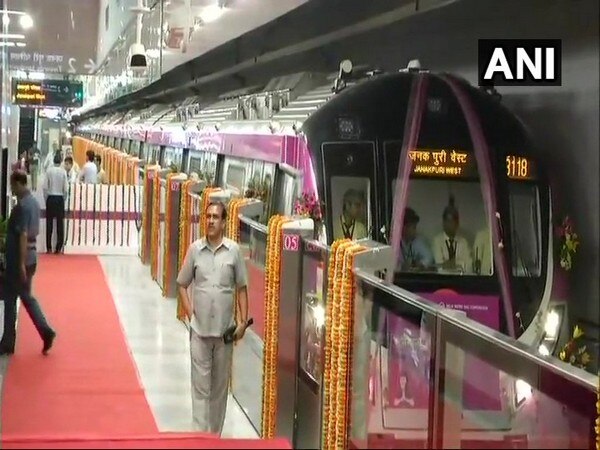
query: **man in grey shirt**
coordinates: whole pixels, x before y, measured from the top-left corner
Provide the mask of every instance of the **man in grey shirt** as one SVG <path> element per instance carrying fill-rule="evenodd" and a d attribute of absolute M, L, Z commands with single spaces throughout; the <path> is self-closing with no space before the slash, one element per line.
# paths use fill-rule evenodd
<path fill-rule="evenodd" d="M 40 208 L 36 200 L 27 187 L 27 173 L 20 171 L 12 172 L 10 179 L 11 191 L 18 197 L 18 202 L 11 212 L 9 220 L 6 241 L 6 261 L 4 311 L 4 333 L 0 342 L 0 356 L 14 353 L 16 333 L 16 301 L 18 296 L 27 311 L 43 341 L 43 355 L 47 354 L 52 346 L 56 333 L 48 324 L 38 302 L 32 295 L 32 281 L 37 265 L 36 240 L 39 233 Z"/>
<path fill-rule="evenodd" d="M 223 237 L 227 212 L 223 203 L 211 203 L 206 210 L 207 228 L 206 236 L 191 244 L 177 278 L 183 307 L 187 316 L 190 320 L 190 346 L 192 365 L 192 399 L 194 427 L 197 431 L 221 434 L 225 417 L 229 379 L 231 371 L 233 345 L 225 342 L 223 337 L 227 329 L 235 325 L 235 339 L 242 339 L 248 322 L 247 277 L 245 264 L 238 243 Z M 194 288 L 191 302 L 187 290 L 190 285 Z M 234 308 L 238 308 L 239 314 L 236 324 L 234 320 Z M 234 302 L 237 294 L 237 306 Z"/>

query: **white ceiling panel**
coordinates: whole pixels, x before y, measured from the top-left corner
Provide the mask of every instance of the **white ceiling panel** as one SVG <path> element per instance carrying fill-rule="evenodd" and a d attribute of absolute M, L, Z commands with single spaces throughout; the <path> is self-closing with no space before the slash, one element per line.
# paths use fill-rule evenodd
<path fill-rule="evenodd" d="M 165 21 L 170 31 L 166 32 L 165 41 L 171 42 L 163 49 L 162 72 L 164 73 L 221 45 L 271 21 L 289 12 L 310 0 L 171 0 L 165 3 Z M 218 8 L 219 3 L 226 4 L 225 8 Z M 169 38 L 169 33 L 180 38 Z"/>

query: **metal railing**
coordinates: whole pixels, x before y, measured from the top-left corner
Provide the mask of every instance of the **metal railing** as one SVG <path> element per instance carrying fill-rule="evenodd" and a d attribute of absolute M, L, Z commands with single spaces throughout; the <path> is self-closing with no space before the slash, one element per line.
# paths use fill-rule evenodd
<path fill-rule="evenodd" d="M 369 366 L 379 358 L 379 365 L 370 367 L 368 380 L 354 373 L 353 410 L 360 411 L 352 419 L 349 444 L 350 448 L 373 448 L 385 444 L 399 448 L 416 445 L 422 448 L 458 448 L 465 445 L 478 445 L 492 448 L 517 446 L 587 448 L 593 444 L 596 392 L 599 380 L 596 376 L 564 363 L 555 357 L 543 355 L 513 339 L 479 323 L 456 311 L 450 310 L 378 278 L 372 274 L 355 269 L 357 291 L 370 293 L 364 298 L 356 298 L 355 302 L 369 302 L 371 313 L 380 320 L 367 317 L 370 348 L 357 338 L 354 358 Z M 429 336 L 427 345 L 421 344 L 421 369 L 426 368 L 427 375 L 421 379 L 427 398 L 421 406 L 385 404 L 385 398 L 392 386 L 394 355 L 392 340 L 400 337 L 390 324 L 404 320 L 412 321 L 413 331 Z M 296 401 L 294 445 L 321 446 L 319 426 L 315 427 L 314 417 L 321 418 L 321 388 L 324 380 L 302 375 L 303 367 L 299 361 L 297 391 L 314 392 L 315 401 L 306 401 L 306 395 Z M 247 361 L 234 363 L 234 379 L 257 377 L 252 381 L 233 389 L 233 393 L 256 429 L 260 430 L 261 411 L 250 404 L 260 398 L 262 382 L 262 357 L 253 352 L 261 367 L 256 374 L 247 372 Z M 315 286 L 314 270 L 325 270 L 330 248 L 315 240 L 301 240 L 303 292 L 299 293 L 301 308 L 315 294 L 307 292 Z M 264 270 L 256 250 L 256 245 L 266 245 L 267 226 L 240 214 L 242 247 L 249 247 L 248 263 L 261 273 L 261 278 L 254 283 L 264 283 Z M 478 389 L 478 369 L 496 387 L 493 395 Z M 493 408 L 479 410 L 470 403 L 485 396 L 497 403 Z M 356 403 L 357 392 L 368 392 L 370 403 Z M 327 283 L 325 275 L 319 288 L 326 304 Z M 298 353 L 305 347 L 304 333 L 299 333 Z M 306 432 L 315 428 L 313 438 L 307 440 Z M 304 330 L 302 312 L 299 329 Z M 385 326 L 381 329 L 381 317 L 385 317 Z M 250 299 L 260 304 L 263 298 Z M 321 353 L 325 343 L 319 343 Z"/>

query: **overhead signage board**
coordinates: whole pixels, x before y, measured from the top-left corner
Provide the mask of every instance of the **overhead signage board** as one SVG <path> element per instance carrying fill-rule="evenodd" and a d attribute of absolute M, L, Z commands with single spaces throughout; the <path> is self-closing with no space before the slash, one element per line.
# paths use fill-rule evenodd
<path fill-rule="evenodd" d="M 81 107 L 83 103 L 83 83 L 66 80 L 44 80 L 40 81 L 12 79 L 12 101 L 14 105 L 29 107 L 50 107 L 73 108 Z"/>

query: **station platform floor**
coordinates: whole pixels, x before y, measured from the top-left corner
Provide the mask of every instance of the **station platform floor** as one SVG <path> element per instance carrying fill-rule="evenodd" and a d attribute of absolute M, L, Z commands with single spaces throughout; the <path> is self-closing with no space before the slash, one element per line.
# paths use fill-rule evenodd
<path fill-rule="evenodd" d="M 76 440 L 82 438 L 90 441 L 106 432 L 110 424 L 98 417 L 76 417 L 87 414 L 102 414 L 97 405 L 75 406 L 73 402 L 95 402 L 94 397 L 104 395 L 123 403 L 116 413 L 112 406 L 107 407 L 112 414 L 122 414 L 122 422 L 133 422 L 131 435 L 152 431 L 152 426 L 140 425 L 140 418 L 127 417 L 127 413 L 144 414 L 143 405 L 127 412 L 127 403 L 146 403 L 158 433 L 190 433 L 192 429 L 189 342 L 187 329 L 176 318 L 176 300 L 164 298 L 158 285 L 151 278 L 149 269 L 136 256 L 99 256 L 40 255 L 39 268 L 34 281 L 34 293 L 58 334 L 50 355 L 45 358 L 40 354 L 41 342 L 24 310 L 20 311 L 16 355 L 0 358 L 1 409 L 0 433 L 5 448 L 10 447 L 11 435 L 16 448 L 28 439 L 46 439 L 50 436 Z M 285 443 L 260 441 L 256 432 L 235 400 L 230 395 L 222 438 L 249 439 L 239 448 L 281 448 Z M 90 390 L 86 394 L 67 392 L 73 401 L 68 407 L 72 410 L 66 415 L 51 408 L 62 405 L 59 390 L 70 383 L 77 389 Z M 135 386 L 122 387 L 117 379 L 129 370 L 137 376 L 144 401 L 134 395 Z M 88 387 L 81 379 L 96 365 L 107 379 L 90 379 Z M 129 436 L 127 424 L 112 424 L 116 435 Z M 124 346 L 123 355 L 119 354 L 118 337 L 121 330 Z M 33 403 L 19 409 L 17 397 Z M 102 289 L 102 277 L 105 281 L 105 295 L 95 292 Z M 62 416 L 74 424 L 55 422 Z M 94 384 L 106 392 L 94 392 Z M 185 447 L 185 435 L 178 441 Z M 80 425 L 88 419 L 89 425 Z M 83 360 L 72 361 L 77 356 Z"/>

